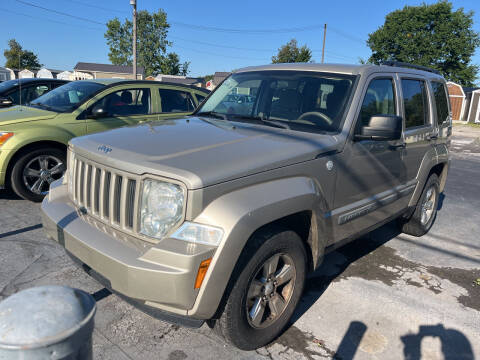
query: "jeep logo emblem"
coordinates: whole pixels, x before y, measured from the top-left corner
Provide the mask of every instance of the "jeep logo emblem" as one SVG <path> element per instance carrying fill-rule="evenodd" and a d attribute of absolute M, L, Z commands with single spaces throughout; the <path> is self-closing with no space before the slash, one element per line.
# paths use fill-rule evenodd
<path fill-rule="evenodd" d="M 97 150 L 100 151 L 105 152 L 103 153 L 107 154 L 113 150 L 111 148 L 106 146 L 107 145 L 102 145 L 98 147 Z"/>

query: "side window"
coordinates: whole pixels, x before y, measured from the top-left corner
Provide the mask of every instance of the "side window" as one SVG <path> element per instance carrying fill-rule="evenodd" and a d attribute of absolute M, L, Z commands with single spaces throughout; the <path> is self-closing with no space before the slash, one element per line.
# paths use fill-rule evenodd
<path fill-rule="evenodd" d="M 404 79 L 401 81 L 404 101 L 405 115 L 405 127 L 410 128 L 422 126 L 428 123 L 428 100 L 425 82 L 421 80 Z"/>
<path fill-rule="evenodd" d="M 371 81 L 369 85 L 363 101 L 360 113 L 360 121 L 362 126 L 368 126 L 368 123 L 371 117 L 377 115 L 395 115 L 396 113 L 395 105 L 394 86 L 393 79 L 389 78 L 384 78 L 380 79 L 375 79 Z"/>
<path fill-rule="evenodd" d="M 25 86 L 24 88 L 22 85 L 21 94 L 21 101 L 23 105 L 29 102 L 34 100 L 40 96 L 50 91 L 47 85 L 42 84 L 42 85 Z M 15 104 L 20 104 L 20 90 L 18 89 L 13 92 L 8 94 L 12 99 Z"/>
<path fill-rule="evenodd" d="M 434 81 L 431 83 L 434 95 L 436 108 L 438 125 L 443 124 L 447 119 L 449 115 L 448 106 L 447 92 L 443 83 Z"/>
<path fill-rule="evenodd" d="M 150 89 L 124 89 L 110 94 L 106 96 L 94 105 L 96 107 L 101 105 L 109 116 L 145 115 L 150 114 L 151 104 Z"/>
<path fill-rule="evenodd" d="M 161 103 L 162 113 L 188 112 L 192 111 L 196 108 L 191 94 L 188 92 L 178 90 L 168 89 L 159 89 L 160 99 L 161 97 Z"/>
<path fill-rule="evenodd" d="M 199 104 L 207 97 L 202 95 L 196 94 L 195 95 Z"/>

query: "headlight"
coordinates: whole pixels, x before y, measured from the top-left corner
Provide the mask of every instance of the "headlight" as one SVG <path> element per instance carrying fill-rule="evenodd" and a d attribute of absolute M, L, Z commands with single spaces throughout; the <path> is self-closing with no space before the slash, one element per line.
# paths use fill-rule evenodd
<path fill-rule="evenodd" d="M 12 132 L 0 132 L 0 146 L 2 146 L 8 139 L 14 135 L 14 133 Z"/>
<path fill-rule="evenodd" d="M 199 243 L 209 245 L 218 246 L 223 238 L 223 230 L 219 228 L 201 224 L 188 222 L 186 222 L 169 237 L 193 243 Z"/>
<path fill-rule="evenodd" d="M 180 186 L 172 183 L 148 179 L 143 182 L 142 200 L 140 209 L 140 232 L 145 235 L 161 239 L 176 225 L 182 220 L 185 197 L 184 189 Z"/>

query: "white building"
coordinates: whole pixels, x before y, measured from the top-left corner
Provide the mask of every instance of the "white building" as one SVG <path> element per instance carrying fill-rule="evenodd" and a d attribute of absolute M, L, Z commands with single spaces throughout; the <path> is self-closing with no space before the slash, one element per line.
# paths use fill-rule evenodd
<path fill-rule="evenodd" d="M 35 76 L 35 74 L 31 71 L 27 69 L 24 69 L 18 73 L 18 77 L 19 79 L 24 78 L 34 78 Z"/>
<path fill-rule="evenodd" d="M 75 78 L 73 72 L 68 71 L 64 71 L 58 74 L 57 75 L 57 79 L 66 80 L 75 80 Z"/>
<path fill-rule="evenodd" d="M 43 68 L 39 70 L 36 75 L 37 78 L 54 78 L 51 71 L 45 68 Z"/>
<path fill-rule="evenodd" d="M 6 81 L 11 79 L 11 75 L 9 69 L 1 67 L 0 68 L 0 81 Z"/>

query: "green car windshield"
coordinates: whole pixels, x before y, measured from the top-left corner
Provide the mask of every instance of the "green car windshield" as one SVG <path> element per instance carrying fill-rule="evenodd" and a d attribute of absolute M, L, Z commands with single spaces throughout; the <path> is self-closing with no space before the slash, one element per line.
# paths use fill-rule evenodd
<path fill-rule="evenodd" d="M 47 110 L 58 112 L 70 112 L 76 109 L 79 105 L 92 96 L 101 89 L 105 87 L 105 85 L 94 82 L 84 81 L 76 81 L 78 82 L 73 82 L 60 86 L 30 102 L 29 106 L 38 107 Z"/>
<path fill-rule="evenodd" d="M 323 133 L 338 132 L 341 128 L 349 98 L 355 81 L 355 76 L 339 74 L 291 71 L 260 71 L 233 74 L 222 83 L 200 107 L 195 114 L 199 116 L 212 116 L 232 121 L 249 122 L 287 128 L 292 130 Z"/>

